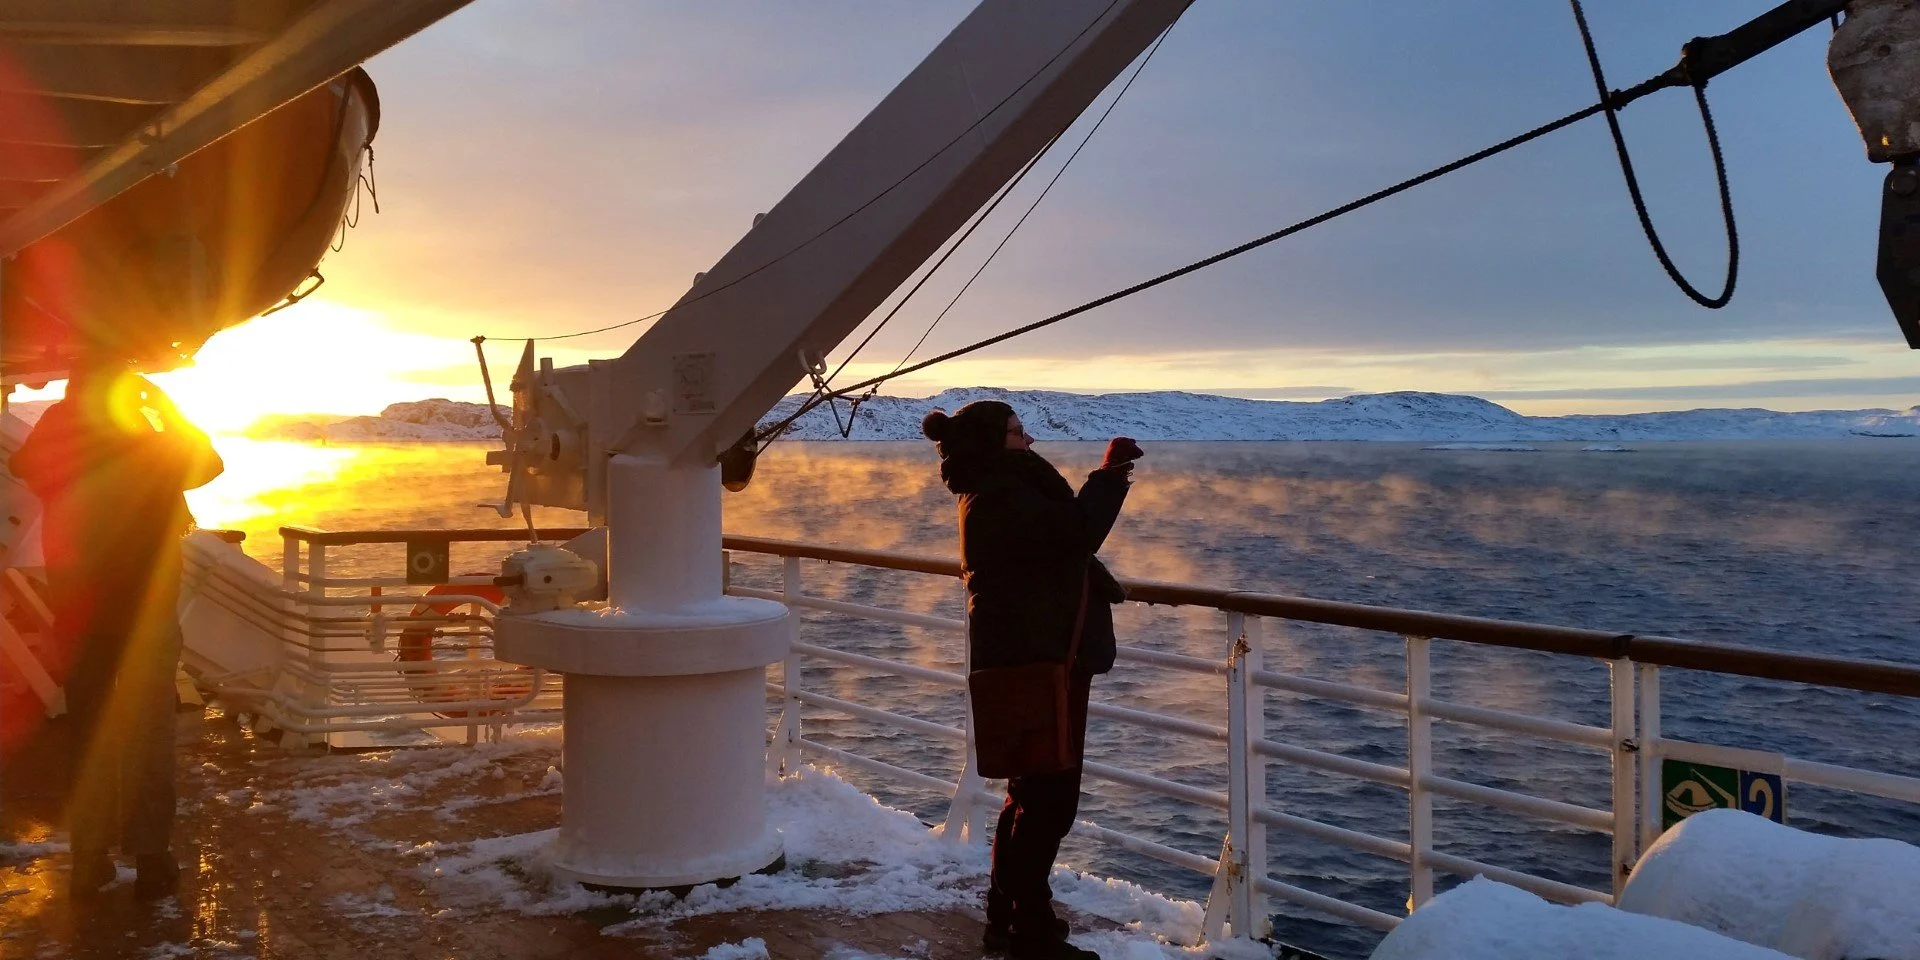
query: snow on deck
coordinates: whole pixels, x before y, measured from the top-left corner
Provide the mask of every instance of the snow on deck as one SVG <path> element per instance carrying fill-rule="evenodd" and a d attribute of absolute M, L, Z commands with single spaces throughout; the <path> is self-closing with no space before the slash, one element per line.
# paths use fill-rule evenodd
<path fill-rule="evenodd" d="M 1666 832 L 1639 861 L 1620 901 L 1624 910 L 1683 921 L 1808 960 L 1844 960 L 1869 957 L 1878 960 L 1920 960 L 1920 847 L 1892 839 L 1847 839 L 1812 834 L 1735 810 L 1711 810 L 1693 815 Z"/>
<path fill-rule="evenodd" d="M 67 901 L 64 846 L 52 827 L 59 804 L 60 746 L 46 733 L 12 760 L 0 798 L 0 957 L 315 957 L 366 960 L 385 957 L 618 957 L 752 960 L 762 957 L 923 960 L 979 956 L 980 900 L 988 864 L 985 849 L 948 842 L 906 812 L 887 808 L 827 770 L 806 769 L 770 789 L 770 814 L 787 837 L 787 867 L 776 874 L 745 877 L 731 887 L 701 886 L 686 896 L 604 894 L 554 880 L 541 855 L 561 812 L 558 729 L 526 731 L 499 743 L 291 757 L 256 739 L 231 717 L 181 713 L 181 814 L 175 850 L 188 873 L 179 899 L 140 906 L 123 884 L 86 909 Z M 1195 958 L 1235 952 L 1181 947 L 1198 939 L 1202 907 L 1152 894 L 1134 885 L 1056 869 L 1055 889 L 1083 932 L 1076 941 L 1111 960 Z"/>
<path fill-rule="evenodd" d="M 1552 904 L 1530 893 L 1479 877 L 1430 900 L 1383 940 L 1371 960 L 1542 960 L 1547 957 L 1586 960 L 1790 960 L 1789 955 L 1734 940 L 1710 931 L 1671 920 L 1634 914 L 1593 903 L 1570 907 Z"/>

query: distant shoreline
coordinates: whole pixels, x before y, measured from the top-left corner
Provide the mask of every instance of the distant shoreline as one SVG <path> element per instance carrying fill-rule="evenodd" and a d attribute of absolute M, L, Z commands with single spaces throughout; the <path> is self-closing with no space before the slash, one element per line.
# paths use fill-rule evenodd
<path fill-rule="evenodd" d="M 1031 433 L 1040 441 L 1099 441 L 1125 435 L 1146 442 L 1396 442 L 1470 446 L 1581 443 L 1600 445 L 1734 440 L 1905 439 L 1920 437 L 1920 408 L 1790 412 L 1754 408 L 1714 409 L 1611 415 L 1526 416 L 1479 397 L 1417 392 L 1360 395 L 1315 402 L 1253 400 L 1180 392 L 1092 395 L 962 387 L 924 398 L 875 397 L 851 413 L 818 408 L 793 423 L 783 437 L 792 442 L 919 441 L 921 420 L 932 408 L 951 410 L 977 399 L 997 399 L 1017 408 Z M 436 399 L 391 404 L 376 416 L 269 415 L 241 433 L 253 439 L 345 443 L 498 441 L 501 429 L 486 404 Z M 763 420 L 763 425 L 780 423 L 806 398 L 796 394 L 780 401 Z M 15 405 L 24 419 L 32 420 L 44 403 Z"/>

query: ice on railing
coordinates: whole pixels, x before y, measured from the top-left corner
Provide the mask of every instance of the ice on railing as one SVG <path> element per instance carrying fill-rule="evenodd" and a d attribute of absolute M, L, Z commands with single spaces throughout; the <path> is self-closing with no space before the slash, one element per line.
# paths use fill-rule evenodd
<path fill-rule="evenodd" d="M 1784 953 L 1744 943 L 1701 928 L 1666 919 L 1625 912 L 1600 904 L 1557 906 L 1528 892 L 1478 877 L 1429 901 L 1386 937 L 1372 955 L 1372 960 L 1612 960 L 1788 960 Z M 1734 872 L 1724 878 L 1727 883 L 1739 883 L 1740 875 Z"/>
<path fill-rule="evenodd" d="M 1621 908 L 1639 914 L 1674 919 L 1809 960 L 1920 960 L 1920 847 L 1890 839 L 1848 839 L 1815 835 L 1734 810 L 1710 810 L 1691 816 L 1667 832 L 1641 859 L 1622 895 Z"/>

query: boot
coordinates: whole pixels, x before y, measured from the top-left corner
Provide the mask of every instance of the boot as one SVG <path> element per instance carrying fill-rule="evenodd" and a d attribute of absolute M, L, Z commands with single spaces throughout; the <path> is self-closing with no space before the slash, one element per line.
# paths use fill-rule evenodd
<path fill-rule="evenodd" d="M 106 850 L 74 850 L 69 881 L 70 898 L 77 900 L 90 899 L 99 895 L 101 888 L 112 882 L 116 875 L 116 865 Z"/>
<path fill-rule="evenodd" d="M 146 901 L 158 900 L 173 895 L 178 888 L 180 869 L 171 853 L 157 854 L 143 854 L 136 857 L 137 874 L 135 882 L 134 895 L 137 900 Z"/>
<path fill-rule="evenodd" d="M 983 950 L 992 953 L 1001 953 L 1010 949 L 1013 941 L 1016 909 L 1012 898 L 993 886 L 989 886 L 985 900 L 986 926 L 982 940 Z M 1049 904 L 1047 910 L 1030 918 L 1028 924 L 1038 930 L 1041 938 L 1063 941 L 1068 937 L 1069 927 L 1066 921 L 1053 915 Z"/>
<path fill-rule="evenodd" d="M 984 950 L 993 953 L 1003 953 L 1012 949 L 1015 936 L 1010 922 L 995 923 L 990 919 L 983 935 L 982 944 Z M 1039 938 L 1062 942 L 1066 941 L 1070 933 L 1070 926 L 1064 918 L 1054 917 L 1049 928 L 1043 928 Z"/>

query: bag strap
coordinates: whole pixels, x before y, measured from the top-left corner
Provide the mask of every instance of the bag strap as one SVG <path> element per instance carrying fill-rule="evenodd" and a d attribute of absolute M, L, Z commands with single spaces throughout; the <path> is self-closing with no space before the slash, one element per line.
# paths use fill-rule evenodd
<path fill-rule="evenodd" d="M 1077 652 L 1083 632 L 1090 588 L 1088 573 L 1083 575 L 1083 580 L 1078 609 L 1074 626 L 1066 658 L 1065 665 L 1070 673 L 1077 657 Z"/>

